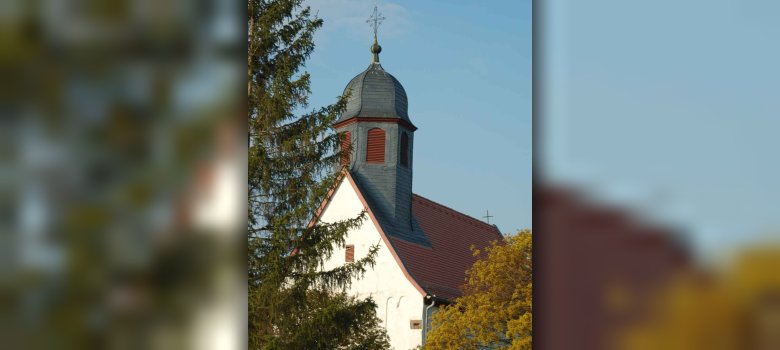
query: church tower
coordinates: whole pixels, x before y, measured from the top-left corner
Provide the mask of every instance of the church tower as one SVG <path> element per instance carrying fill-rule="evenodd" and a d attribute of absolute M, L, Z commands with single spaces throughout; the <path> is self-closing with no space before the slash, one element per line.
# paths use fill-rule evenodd
<path fill-rule="evenodd" d="M 374 57 L 367 69 L 353 78 L 345 88 L 344 93 L 349 93 L 346 109 L 334 126 L 338 132 L 345 132 L 346 140 L 352 147 L 352 153 L 341 161 L 348 164 L 348 169 L 369 197 L 370 205 L 380 211 L 385 220 L 397 230 L 409 232 L 413 230 L 415 225 L 411 214 L 414 132 L 417 128 L 411 122 L 408 115 L 407 96 L 403 87 L 397 79 L 383 69 L 379 62 L 380 47 L 375 35 L 374 44 L 370 47 Z"/>

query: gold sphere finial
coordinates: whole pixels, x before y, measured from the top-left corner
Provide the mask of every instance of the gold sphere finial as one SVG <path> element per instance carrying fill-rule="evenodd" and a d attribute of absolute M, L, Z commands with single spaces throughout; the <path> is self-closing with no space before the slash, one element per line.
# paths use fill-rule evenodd
<path fill-rule="evenodd" d="M 377 63 L 379 62 L 379 58 L 378 56 L 382 49 L 375 37 L 375 40 L 373 44 L 370 49 L 370 50 L 373 55 L 372 63 Z"/>

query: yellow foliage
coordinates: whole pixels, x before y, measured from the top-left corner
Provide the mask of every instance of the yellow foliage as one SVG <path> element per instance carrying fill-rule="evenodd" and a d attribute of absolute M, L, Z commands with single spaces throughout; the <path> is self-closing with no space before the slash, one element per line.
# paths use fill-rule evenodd
<path fill-rule="evenodd" d="M 776 247 L 761 247 L 744 251 L 734 263 L 723 274 L 684 274 L 672 280 L 658 296 L 653 305 L 651 314 L 643 321 L 629 328 L 618 337 L 619 348 L 640 350 L 649 349 L 780 349 L 780 279 L 777 272 L 780 268 L 780 249 Z"/>
<path fill-rule="evenodd" d="M 480 258 L 468 271 L 463 296 L 455 300 L 453 304 L 439 309 L 431 318 L 432 330 L 427 333 L 426 350 L 474 349 L 484 346 L 516 350 L 531 349 L 532 311 L 532 267 L 531 254 L 532 240 L 530 230 L 524 230 L 513 236 L 506 237 L 502 243 L 495 242 L 481 251 L 473 248 L 474 254 Z"/>

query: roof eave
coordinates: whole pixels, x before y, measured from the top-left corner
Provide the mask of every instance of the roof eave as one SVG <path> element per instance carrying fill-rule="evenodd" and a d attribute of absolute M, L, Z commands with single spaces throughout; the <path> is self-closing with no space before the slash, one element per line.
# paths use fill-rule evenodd
<path fill-rule="evenodd" d="M 397 123 L 413 131 L 417 131 L 417 127 L 407 120 L 397 117 L 366 117 L 355 115 L 343 120 L 337 122 L 333 125 L 336 129 L 342 127 L 358 122 L 382 122 Z"/>

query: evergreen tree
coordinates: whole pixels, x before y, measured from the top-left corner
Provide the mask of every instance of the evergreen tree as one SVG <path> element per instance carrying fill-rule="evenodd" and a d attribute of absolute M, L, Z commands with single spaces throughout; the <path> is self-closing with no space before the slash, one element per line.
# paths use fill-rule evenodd
<path fill-rule="evenodd" d="M 249 40 L 248 45 L 249 154 L 248 171 L 249 200 L 248 205 L 248 281 L 249 347 L 254 349 L 381 349 L 389 347 L 387 338 L 375 314 L 376 303 L 370 299 L 360 300 L 348 297 L 342 293 L 354 277 L 360 277 L 373 265 L 378 246 L 373 246 L 366 257 L 332 270 L 321 270 L 323 262 L 330 257 L 335 247 L 344 243 L 345 233 L 361 224 L 366 213 L 352 219 L 326 224 L 311 221 L 322 201 L 339 177 L 340 144 L 343 136 L 333 132 L 332 125 L 346 105 L 345 96 L 340 96 L 334 104 L 298 115 L 297 110 L 307 108 L 310 80 L 308 73 L 299 71 L 314 48 L 313 35 L 323 22 L 302 5 L 302 0 L 250 0 L 248 7 Z"/>

